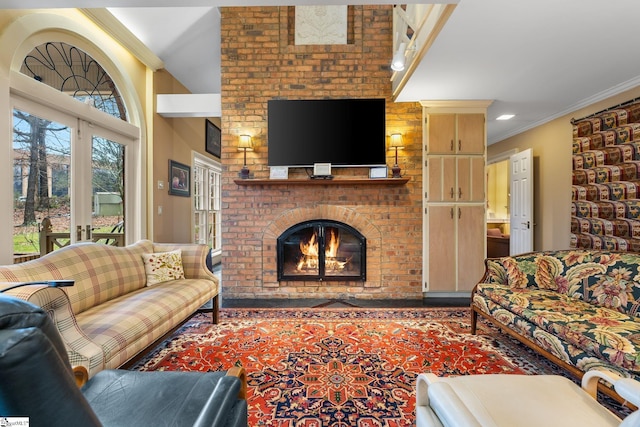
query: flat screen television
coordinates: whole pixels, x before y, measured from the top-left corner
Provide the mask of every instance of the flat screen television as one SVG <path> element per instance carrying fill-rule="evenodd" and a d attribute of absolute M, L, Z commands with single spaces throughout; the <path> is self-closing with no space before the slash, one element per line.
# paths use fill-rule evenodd
<path fill-rule="evenodd" d="M 316 163 L 328 163 L 337 167 L 361 167 L 382 166 L 386 165 L 385 99 L 346 99 L 288 100 L 276 99 L 268 101 L 267 137 L 269 166 L 311 167 Z"/>

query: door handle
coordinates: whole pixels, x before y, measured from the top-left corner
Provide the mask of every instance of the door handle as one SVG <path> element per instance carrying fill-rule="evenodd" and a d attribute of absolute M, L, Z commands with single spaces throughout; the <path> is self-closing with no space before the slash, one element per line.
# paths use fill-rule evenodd
<path fill-rule="evenodd" d="M 527 229 L 530 229 L 530 221 L 527 221 L 526 223 L 524 222 L 520 224 L 525 225 L 526 225 Z"/>
<path fill-rule="evenodd" d="M 86 238 L 89 242 L 92 238 L 92 229 L 90 225 L 87 225 L 86 228 Z"/>
<path fill-rule="evenodd" d="M 82 239 L 82 230 L 83 232 L 82 226 L 78 225 L 77 227 L 76 236 L 77 241 L 81 241 Z"/>

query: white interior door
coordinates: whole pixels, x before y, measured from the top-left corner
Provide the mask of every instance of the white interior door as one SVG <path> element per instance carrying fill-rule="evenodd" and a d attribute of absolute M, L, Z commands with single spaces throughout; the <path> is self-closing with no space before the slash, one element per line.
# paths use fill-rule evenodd
<path fill-rule="evenodd" d="M 510 189 L 511 193 L 510 204 L 510 254 L 512 255 L 529 252 L 533 251 L 533 164 L 532 149 L 527 149 L 510 157 Z"/>

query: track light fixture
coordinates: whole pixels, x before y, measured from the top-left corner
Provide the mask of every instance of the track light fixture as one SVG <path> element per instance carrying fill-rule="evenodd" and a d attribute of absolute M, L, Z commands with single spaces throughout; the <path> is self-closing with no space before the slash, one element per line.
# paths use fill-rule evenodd
<path fill-rule="evenodd" d="M 395 71 L 403 71 L 405 67 L 405 55 L 406 43 L 402 42 L 399 46 L 396 52 L 393 57 L 391 65 L 391 69 Z"/>
<path fill-rule="evenodd" d="M 407 49 L 407 45 L 405 42 L 401 42 L 398 48 L 393 57 L 391 64 L 391 69 L 394 71 L 404 71 L 406 64 L 406 58 L 407 52 L 415 52 L 417 49 L 417 44 L 415 43 L 411 44 Z"/>

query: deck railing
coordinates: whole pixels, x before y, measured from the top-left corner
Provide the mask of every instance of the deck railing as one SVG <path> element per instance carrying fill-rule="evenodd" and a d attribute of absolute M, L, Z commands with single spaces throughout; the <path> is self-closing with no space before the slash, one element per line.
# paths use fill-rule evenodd
<path fill-rule="evenodd" d="M 16 254 L 14 257 L 14 264 L 25 262 L 39 257 L 58 249 L 69 245 L 71 241 L 70 232 L 52 232 L 52 221 L 48 218 L 44 218 L 41 225 L 40 236 L 40 253 Z M 123 228 L 123 222 L 119 222 L 110 232 L 92 232 L 92 241 L 107 244 L 113 246 L 124 246 L 125 242 Z"/>

